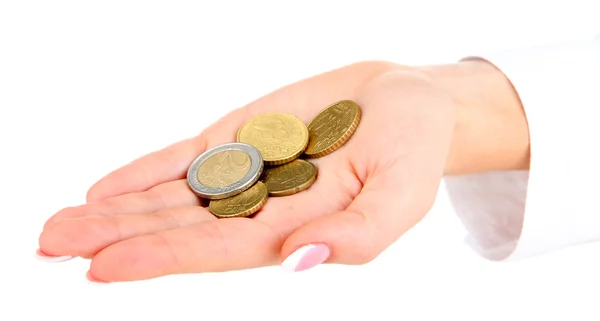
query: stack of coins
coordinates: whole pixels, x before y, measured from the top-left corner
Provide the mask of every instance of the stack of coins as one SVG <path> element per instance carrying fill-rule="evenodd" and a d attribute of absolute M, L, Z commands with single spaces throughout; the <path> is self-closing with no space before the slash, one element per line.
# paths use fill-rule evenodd
<path fill-rule="evenodd" d="M 218 218 L 241 217 L 249 217 L 257 213 L 266 203 L 269 196 L 274 197 L 289 196 L 308 189 L 317 179 L 317 167 L 307 159 L 323 157 L 338 149 L 349 140 L 356 130 L 360 122 L 362 113 L 360 108 L 354 101 L 342 100 L 327 107 L 321 112 L 306 126 L 297 116 L 278 112 L 266 113 L 255 117 L 246 122 L 237 132 L 237 142 L 220 145 L 207 150 L 194 161 L 189 168 L 187 176 L 188 183 L 193 192 L 199 197 L 210 200 L 209 211 Z"/>

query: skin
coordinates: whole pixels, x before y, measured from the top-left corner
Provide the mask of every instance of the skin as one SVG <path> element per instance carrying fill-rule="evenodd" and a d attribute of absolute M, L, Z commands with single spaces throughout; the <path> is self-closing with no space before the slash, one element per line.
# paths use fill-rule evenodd
<path fill-rule="evenodd" d="M 369 61 L 346 66 L 284 87 L 230 113 L 200 134 L 140 158 L 108 174 L 89 189 L 86 204 L 61 210 L 47 221 L 39 238 L 40 251 L 50 256 L 78 256 L 91 259 L 89 278 L 110 282 L 142 280 L 173 274 L 229 271 L 279 264 L 299 247 L 314 243 L 326 243 L 332 251 L 327 263 L 364 264 L 371 261 L 424 217 L 433 205 L 443 176 L 498 170 L 527 169 L 529 158 L 528 128 L 518 96 L 502 73 L 485 61 L 468 61 L 440 66 L 408 67 L 380 61 Z M 237 129 L 248 119 L 264 112 L 279 111 L 294 114 L 307 123 L 325 106 L 342 99 L 353 99 L 363 108 L 363 119 L 351 140 L 336 152 L 314 161 L 319 169 L 319 178 L 308 191 L 282 198 L 272 198 L 254 219 L 237 218 L 217 220 L 188 188 L 185 178 L 187 168 L 196 157 L 208 148 L 235 140 Z"/>

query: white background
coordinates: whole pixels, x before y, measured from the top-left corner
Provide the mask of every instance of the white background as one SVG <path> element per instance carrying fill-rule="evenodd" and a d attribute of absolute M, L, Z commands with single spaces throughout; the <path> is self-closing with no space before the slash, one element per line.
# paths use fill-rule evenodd
<path fill-rule="evenodd" d="M 574 38 L 588 37 L 600 29 L 594 1 L 480 1 L 187 1 L 16 1 L 0 0 L 0 181 L 2 205 L 0 231 L 0 320 L 139 320 L 159 318 L 166 320 L 345 320 L 540 320 L 550 318 L 569 320 L 598 319 L 600 244 L 579 246 L 519 262 L 500 263 L 483 260 L 463 243 L 464 232 L 443 191 L 429 216 L 370 265 L 354 267 L 324 266 L 296 275 L 282 273 L 278 267 L 229 273 L 179 276 L 126 284 L 94 285 L 84 280 L 89 262 L 78 260 L 53 265 L 33 259 L 41 226 L 47 218 L 62 207 L 83 203 L 87 187 L 107 172 L 146 153 L 195 134 L 227 112 L 288 83 L 353 62 L 368 59 L 385 59 L 405 64 L 449 62 L 470 55 Z"/>

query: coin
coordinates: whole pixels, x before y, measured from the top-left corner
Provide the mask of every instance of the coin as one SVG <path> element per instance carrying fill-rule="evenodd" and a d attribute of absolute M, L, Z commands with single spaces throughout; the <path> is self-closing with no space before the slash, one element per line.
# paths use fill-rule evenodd
<path fill-rule="evenodd" d="M 304 153 L 308 158 L 316 158 L 326 156 L 339 148 L 349 140 L 356 130 L 360 122 L 362 114 L 361 109 L 355 102 L 348 100 L 341 100 L 329 106 L 317 115 L 308 125 L 309 135 L 309 143 Z"/>
<path fill-rule="evenodd" d="M 237 134 L 237 141 L 249 144 L 255 146 L 260 152 L 266 165 L 279 165 L 287 163 L 299 157 L 304 151 L 308 144 L 309 134 L 306 125 L 298 118 L 290 114 L 275 112 L 260 115 L 249 120 L 240 128 Z"/>
<path fill-rule="evenodd" d="M 242 193 L 227 199 L 211 200 L 209 206 L 209 211 L 219 218 L 244 217 L 250 216 L 254 214 L 266 204 L 268 197 L 268 191 L 266 185 L 259 181 L 250 188 Z"/>
<path fill-rule="evenodd" d="M 270 196 L 287 196 L 292 195 L 307 189 L 315 182 L 317 175 L 317 167 L 309 161 L 297 159 L 289 163 L 279 166 L 264 169 L 261 179 L 267 187 Z"/>
<path fill-rule="evenodd" d="M 222 199 L 234 196 L 239 194 L 250 188 L 259 178 L 263 171 L 264 165 L 260 152 L 254 147 L 250 145 L 242 143 L 228 143 L 211 148 L 198 157 L 191 165 L 188 170 L 187 177 L 188 184 L 194 193 L 199 196 L 208 199 Z"/>

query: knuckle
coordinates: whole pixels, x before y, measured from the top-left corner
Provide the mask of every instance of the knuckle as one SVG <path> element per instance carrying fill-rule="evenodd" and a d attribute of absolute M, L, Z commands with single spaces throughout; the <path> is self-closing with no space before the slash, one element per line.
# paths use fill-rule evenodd
<path fill-rule="evenodd" d="M 367 242 L 368 245 L 364 246 L 355 247 L 354 252 L 354 259 L 352 263 L 356 265 L 364 265 L 369 263 L 376 259 L 381 253 L 381 249 L 380 251 L 377 246 L 369 245 L 374 242 Z"/>
<path fill-rule="evenodd" d="M 171 238 L 167 237 L 164 233 L 157 233 L 151 235 L 156 241 L 164 250 L 160 251 L 168 255 L 168 262 L 172 263 L 167 265 L 172 266 L 174 270 L 185 270 L 185 264 L 186 260 L 180 256 L 180 251 L 177 250 L 177 244 L 174 243 Z M 144 244 L 140 242 L 141 246 Z"/>
<path fill-rule="evenodd" d="M 428 75 L 413 68 L 399 68 L 397 69 L 390 69 L 380 73 L 371 78 L 359 89 L 358 94 L 362 99 L 372 100 L 378 97 L 406 97 L 406 95 L 417 96 L 419 97 L 433 93 L 433 81 Z M 399 91 L 403 95 L 398 95 Z"/>
<path fill-rule="evenodd" d="M 44 230 L 66 218 L 72 217 L 76 217 L 81 214 L 83 209 L 79 207 L 68 207 L 59 211 L 47 220 L 44 226 Z"/>
<path fill-rule="evenodd" d="M 229 243 L 228 245 L 227 239 L 218 224 L 210 223 L 202 225 L 204 234 L 213 242 L 211 243 L 215 245 L 215 250 L 219 253 L 218 256 L 223 258 L 225 262 L 229 260 L 230 256 Z"/>
<path fill-rule="evenodd" d="M 96 193 L 96 188 L 92 187 L 87 191 L 85 197 L 87 203 L 92 202 L 98 199 L 97 192 Z"/>
<path fill-rule="evenodd" d="M 376 254 L 372 251 L 364 251 L 366 252 L 358 253 L 356 261 L 354 263 L 357 265 L 365 265 L 371 262 L 376 258 L 378 257 L 378 253 Z"/>
<path fill-rule="evenodd" d="M 348 211 L 348 213 L 353 213 L 354 219 L 359 222 L 355 225 L 360 228 L 353 233 L 351 246 L 349 250 L 350 260 L 349 264 L 358 265 L 363 265 L 371 262 L 381 254 L 383 247 L 381 243 L 381 237 L 379 237 L 375 227 L 364 212 L 360 211 Z"/>
<path fill-rule="evenodd" d="M 367 215 L 360 211 L 357 211 L 357 215 L 362 219 L 362 228 L 360 233 L 358 233 L 356 238 L 357 242 L 354 247 L 354 252 L 355 264 L 360 265 L 368 264 L 377 258 L 382 252 L 385 247 L 382 241 L 381 232 L 373 222 L 368 219 Z"/>
<path fill-rule="evenodd" d="M 388 61 L 382 60 L 364 60 L 350 65 L 351 68 L 355 68 L 360 70 L 364 69 L 375 70 L 380 70 L 383 72 L 390 70 L 395 70 L 409 68 L 411 68 L 407 66 L 401 65 Z"/>

